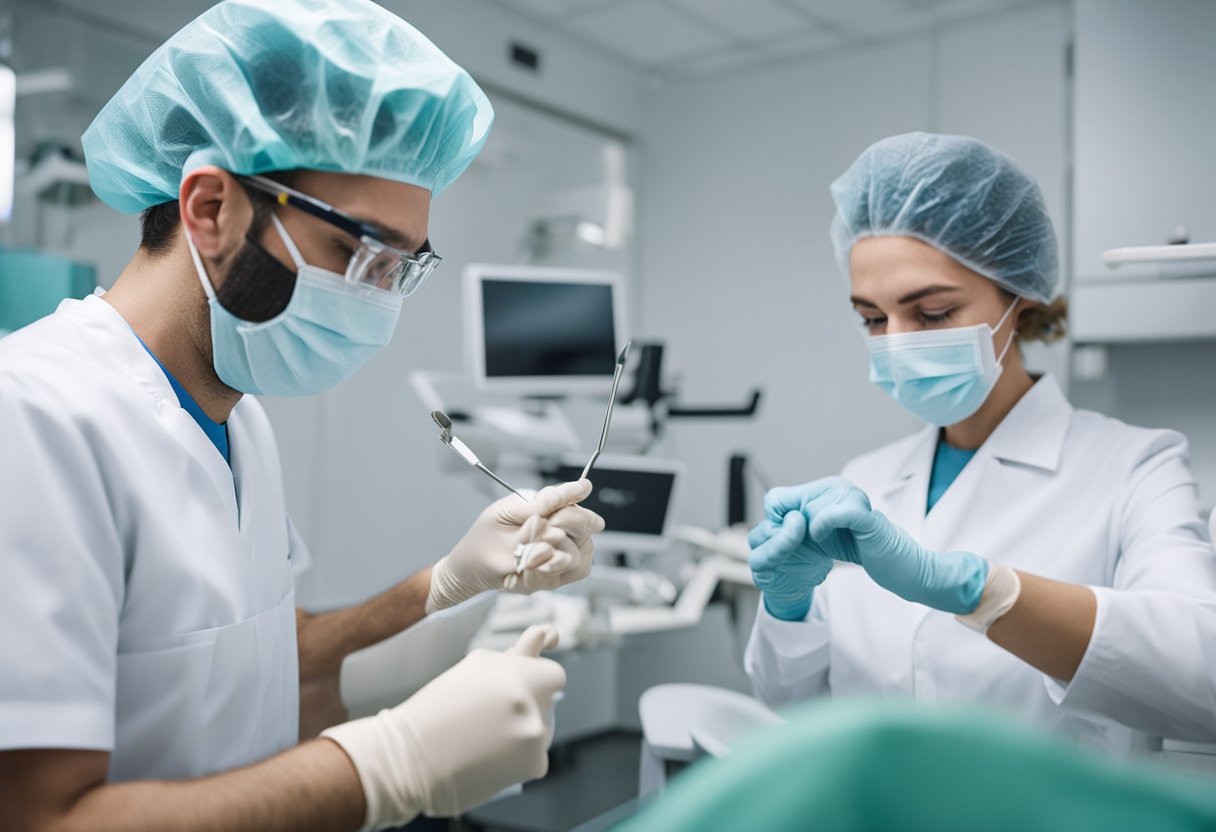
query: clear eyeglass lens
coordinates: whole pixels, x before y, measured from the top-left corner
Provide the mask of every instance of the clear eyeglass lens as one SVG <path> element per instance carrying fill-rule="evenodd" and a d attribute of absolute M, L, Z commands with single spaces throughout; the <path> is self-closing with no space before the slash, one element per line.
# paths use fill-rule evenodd
<path fill-rule="evenodd" d="M 429 251 L 404 258 L 397 250 L 364 237 L 350 262 L 347 273 L 347 280 L 372 286 L 386 291 L 397 292 L 407 296 L 415 291 L 435 269 L 441 259 Z"/>

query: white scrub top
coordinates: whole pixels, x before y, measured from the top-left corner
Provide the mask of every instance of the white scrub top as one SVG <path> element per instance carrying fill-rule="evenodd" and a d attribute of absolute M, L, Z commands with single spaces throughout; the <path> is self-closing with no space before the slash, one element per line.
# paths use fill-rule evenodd
<path fill-rule="evenodd" d="M 1197 487 L 1188 468 L 1186 440 L 1176 432 L 1136 428 L 1091 412 L 1074 410 L 1052 377 L 1042 377 L 1006 417 L 928 514 L 925 501 L 939 429 L 933 427 L 849 462 L 842 474 L 869 494 L 872 504 L 924 545 L 941 552 L 968 550 L 1032 574 L 1093 587 L 1098 600 L 1093 640 L 1069 685 L 1048 677 L 944 613 L 906 601 L 876 585 L 858 565 L 838 563 L 815 593 L 806 621 L 786 622 L 769 615 L 762 602 L 744 660 L 758 697 L 773 706 L 818 695 L 908 698 L 921 702 L 969 702 L 995 707 L 1119 756 L 1153 749 L 1161 736 L 1207 743 L 1216 740 L 1216 557 L 1199 514 Z"/>
<path fill-rule="evenodd" d="M 276 442 L 264 411 L 252 397 L 241 398 L 228 421 L 232 469 L 177 400 L 165 376 L 115 309 L 98 296 L 63 303 L 56 313 L 0 341 L 0 587 L 0 749 L 55 748 L 109 750 L 111 780 L 196 777 L 252 763 L 293 745 L 298 741 L 298 676 L 292 562 L 307 555 L 287 517 Z"/>

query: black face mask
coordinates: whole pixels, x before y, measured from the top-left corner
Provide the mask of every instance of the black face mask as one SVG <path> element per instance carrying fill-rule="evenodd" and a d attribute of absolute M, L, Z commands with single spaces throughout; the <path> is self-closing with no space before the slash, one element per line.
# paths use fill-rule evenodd
<path fill-rule="evenodd" d="M 296 274 L 247 234 L 245 244 L 234 256 L 223 283 L 216 292 L 217 300 L 225 310 L 243 320 L 256 323 L 267 321 L 281 314 L 287 307 L 295 288 Z"/>

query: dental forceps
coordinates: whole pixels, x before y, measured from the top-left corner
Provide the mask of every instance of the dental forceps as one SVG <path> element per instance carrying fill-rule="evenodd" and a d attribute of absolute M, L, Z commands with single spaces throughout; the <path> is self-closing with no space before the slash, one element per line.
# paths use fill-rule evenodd
<path fill-rule="evenodd" d="M 526 501 L 530 501 L 530 497 L 522 493 L 496 474 L 481 462 L 474 452 L 461 440 L 453 434 L 451 419 L 444 412 L 436 410 L 431 415 L 433 420 L 441 429 L 440 440 L 470 465 L 483 473 L 495 482 Z M 516 574 L 522 573 L 527 566 L 532 543 L 521 543 L 516 546 L 514 553 L 517 563 L 515 570 Z"/>
<path fill-rule="evenodd" d="M 628 354 L 632 342 L 627 342 L 618 355 L 611 388 L 608 405 L 598 445 L 596 449 L 580 475 L 580 479 L 585 479 L 604 450 L 610 427 L 614 404 Z"/>
<path fill-rule="evenodd" d="M 483 473 L 497 483 L 526 501 L 530 501 L 529 497 L 524 494 L 497 475 L 481 462 L 474 452 L 461 440 L 452 433 L 453 422 L 444 412 L 437 410 L 431 414 L 433 420 L 441 429 L 440 439 L 470 465 Z"/>

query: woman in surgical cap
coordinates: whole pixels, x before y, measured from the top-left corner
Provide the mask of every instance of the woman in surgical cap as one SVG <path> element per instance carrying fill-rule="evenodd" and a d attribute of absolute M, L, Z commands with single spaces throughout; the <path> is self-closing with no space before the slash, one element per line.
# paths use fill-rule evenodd
<path fill-rule="evenodd" d="M 973 702 L 1000 708 L 1089 745 L 1123 756 L 1161 747 L 1161 738 L 1216 742 L 1216 556 L 1199 513 L 1197 486 L 1188 466 L 1186 439 L 1177 432 L 1136 427 L 1071 406 L 1055 377 L 1026 369 L 1021 344 L 1060 338 L 1065 326 L 1057 240 L 1036 182 L 1010 158 L 972 138 L 918 133 L 891 137 L 870 146 L 830 188 L 837 210 L 831 231 L 839 265 L 850 281 L 851 302 L 865 333 L 872 381 L 926 425 L 921 431 L 848 462 L 841 475 L 768 492 L 765 519 L 751 534 L 750 568 L 763 597 L 745 660 L 757 694 L 772 705 L 817 696 L 875 695 L 926 702 Z"/>

